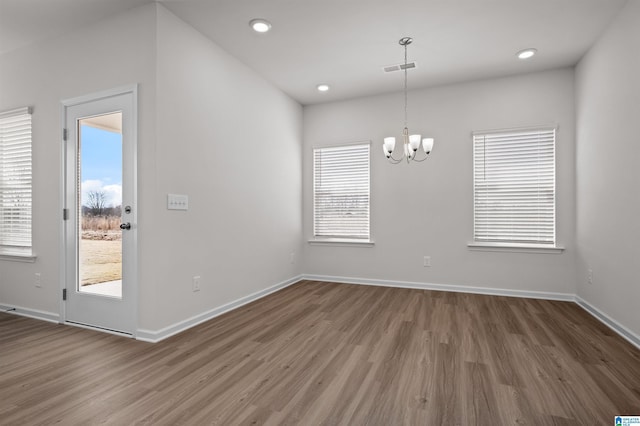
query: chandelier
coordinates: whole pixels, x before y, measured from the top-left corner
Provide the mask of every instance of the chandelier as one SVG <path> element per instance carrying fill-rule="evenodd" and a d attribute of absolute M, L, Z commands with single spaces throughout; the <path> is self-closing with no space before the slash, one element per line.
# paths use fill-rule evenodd
<path fill-rule="evenodd" d="M 408 68 L 407 63 L 407 47 L 414 40 L 410 37 L 404 37 L 399 40 L 399 44 L 404 47 L 404 64 L 403 68 L 404 72 L 404 128 L 402 132 L 403 144 L 404 152 L 400 158 L 396 158 L 392 155 L 395 147 L 396 137 L 385 137 L 383 145 L 384 154 L 391 164 L 398 164 L 405 158 L 407 163 L 414 161 L 420 162 L 425 160 L 433 148 L 434 138 L 422 138 L 420 134 L 413 134 L 409 135 L 409 131 L 407 125 L 407 72 Z M 418 157 L 418 152 L 421 145 L 425 155 L 420 160 Z"/>

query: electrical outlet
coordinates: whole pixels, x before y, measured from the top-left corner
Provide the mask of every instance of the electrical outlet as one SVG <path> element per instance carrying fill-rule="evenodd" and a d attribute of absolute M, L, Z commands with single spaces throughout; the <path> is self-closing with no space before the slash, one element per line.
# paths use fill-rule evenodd
<path fill-rule="evenodd" d="M 592 269 L 588 269 L 587 274 L 587 279 L 589 284 L 593 284 L 593 271 Z"/>
<path fill-rule="evenodd" d="M 423 261 L 423 266 L 426 267 L 431 267 L 431 257 L 429 256 L 424 256 Z"/>
<path fill-rule="evenodd" d="M 200 291 L 201 285 L 201 277 L 199 276 L 194 276 L 192 280 L 192 291 L 195 292 Z"/>
<path fill-rule="evenodd" d="M 35 273 L 35 277 L 34 281 L 35 287 L 40 288 L 42 287 L 41 277 L 41 273 Z"/>
<path fill-rule="evenodd" d="M 290 263 L 293 264 L 295 263 L 295 252 L 291 252 L 290 255 Z"/>

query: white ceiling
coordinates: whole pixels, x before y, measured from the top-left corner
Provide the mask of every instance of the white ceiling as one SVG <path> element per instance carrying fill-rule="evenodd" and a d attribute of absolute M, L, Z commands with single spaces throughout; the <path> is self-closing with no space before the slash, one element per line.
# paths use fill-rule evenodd
<path fill-rule="evenodd" d="M 418 67 L 409 71 L 409 89 L 491 77 L 523 73 L 575 65 L 628 0 L 158 0 L 166 7 L 302 104 L 308 104 L 402 90 L 402 73 L 382 73 L 382 66 L 403 62 L 403 51 L 397 42 L 404 35 L 415 39 L 409 47 L 409 61 L 417 61 Z M 0 0 L 0 53 L 71 30 L 79 24 L 86 25 L 127 9 L 154 0 Z M 253 18 L 267 18 L 274 26 L 268 34 L 255 34 L 247 24 Z M 540 51 L 532 60 L 521 61 L 515 57 L 516 51 L 533 46 Z M 315 88 L 320 82 L 332 85 L 330 92 L 318 93 Z"/>
<path fill-rule="evenodd" d="M 145 3 L 150 3 L 154 0 L 0 0 L 0 54 L 11 51 L 35 42 L 54 37 L 73 31 L 80 27 L 92 24 L 113 15 Z"/>

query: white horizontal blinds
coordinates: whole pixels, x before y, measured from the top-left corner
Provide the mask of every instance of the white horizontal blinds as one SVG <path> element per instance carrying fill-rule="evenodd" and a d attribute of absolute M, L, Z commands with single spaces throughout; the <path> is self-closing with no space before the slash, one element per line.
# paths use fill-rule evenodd
<path fill-rule="evenodd" d="M 9 247 L 31 247 L 32 240 L 32 158 L 31 135 L 31 108 L 21 108 L 14 110 L 0 113 L 0 246 Z"/>
<path fill-rule="evenodd" d="M 555 245 L 555 128 L 534 129 L 536 130 L 508 131 L 473 134 L 474 152 L 474 238 L 476 242 L 515 243 L 544 244 Z"/>
<path fill-rule="evenodd" d="M 370 232 L 370 144 L 360 144 L 335 147 L 314 149 L 314 236 L 330 238 L 353 238 L 368 239 Z"/>

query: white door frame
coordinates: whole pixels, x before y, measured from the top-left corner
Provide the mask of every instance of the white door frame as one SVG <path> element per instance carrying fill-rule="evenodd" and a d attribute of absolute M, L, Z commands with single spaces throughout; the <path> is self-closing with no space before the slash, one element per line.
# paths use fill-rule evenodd
<path fill-rule="evenodd" d="M 64 218 L 64 210 L 67 206 L 68 197 L 67 182 L 68 177 L 67 162 L 68 151 L 66 137 L 67 108 L 78 105 L 126 94 L 132 94 L 131 129 L 131 140 L 127 141 L 131 148 L 129 152 L 133 168 L 133 173 L 129 178 L 132 190 L 131 194 L 133 209 L 131 216 L 132 227 L 129 231 L 135 249 L 127 255 L 130 260 L 129 275 L 132 279 L 131 285 L 135 288 L 132 292 L 134 322 L 129 333 L 120 333 L 116 331 L 94 328 L 106 332 L 135 338 L 137 334 L 138 320 L 138 246 L 137 226 L 138 222 L 137 172 L 138 106 L 138 84 L 133 84 L 90 94 L 61 101 L 61 133 L 62 137 L 60 185 L 62 189 L 61 193 L 59 214 L 61 226 L 60 231 L 60 287 L 59 291 L 60 323 L 84 327 L 83 325 L 67 322 L 66 305 L 62 295 L 67 286 L 68 272 L 68 253 L 69 245 L 67 228 L 69 221 Z"/>

